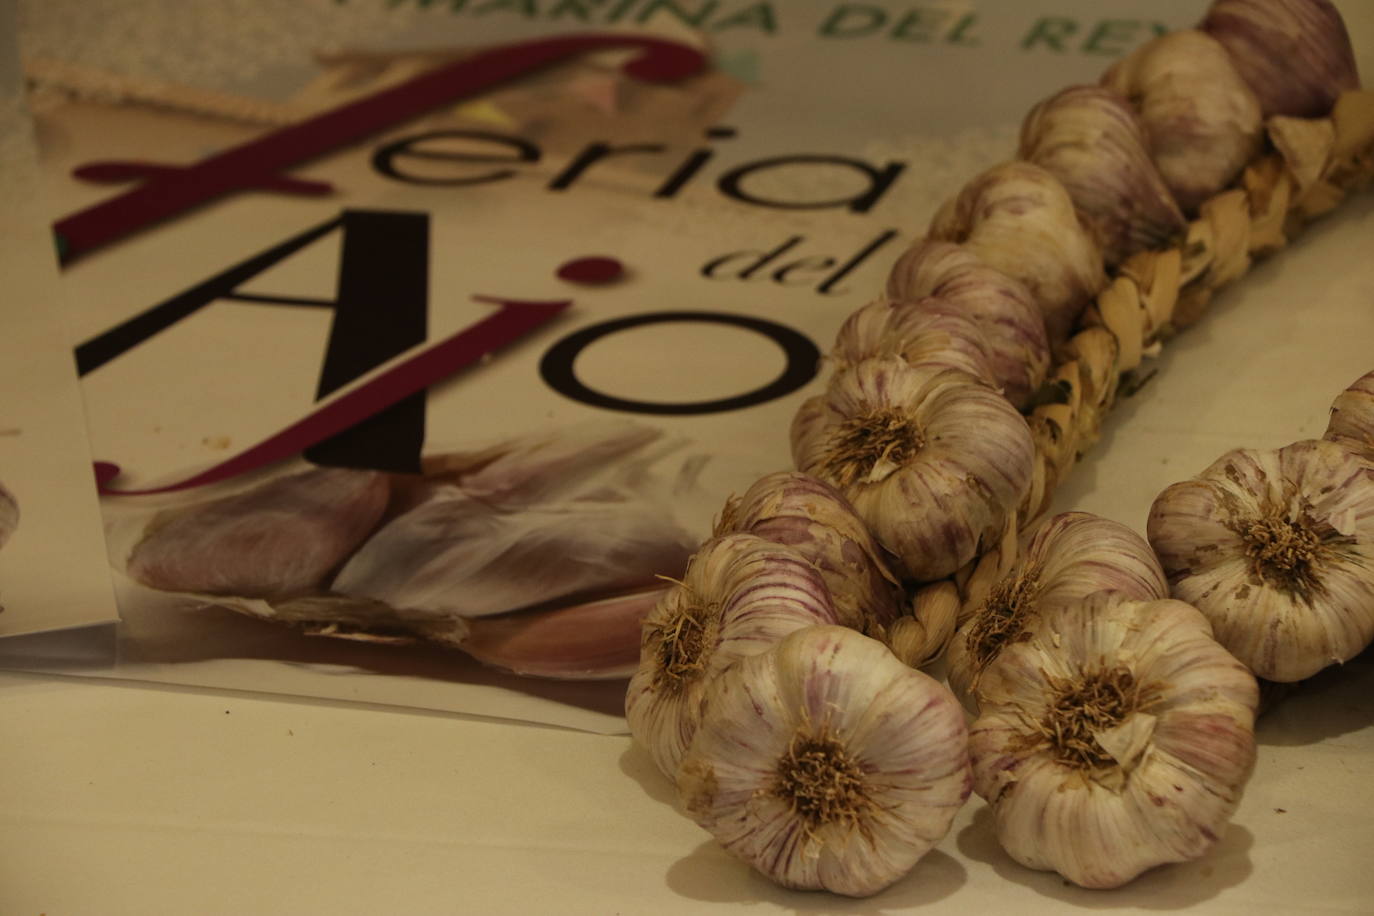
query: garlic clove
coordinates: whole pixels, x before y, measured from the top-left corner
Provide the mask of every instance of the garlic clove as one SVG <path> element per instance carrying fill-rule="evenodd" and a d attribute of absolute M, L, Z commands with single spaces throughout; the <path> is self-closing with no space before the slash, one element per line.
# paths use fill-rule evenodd
<path fill-rule="evenodd" d="M 1136 601 L 1106 592 L 1046 611 L 1026 639 L 1008 648 L 986 671 L 985 709 L 969 732 L 976 791 L 991 804 L 999 841 L 1015 861 L 1032 868 L 1056 871 L 1082 887 L 1118 887 L 1155 865 L 1198 858 L 1214 847 L 1239 800 L 1256 758 L 1253 721 L 1259 691 L 1253 676 L 1212 639 L 1207 620 L 1191 606 L 1171 600 Z"/>
<path fill-rule="evenodd" d="M 1195 605 L 1211 620 L 1217 640 L 1260 677 L 1285 683 L 1306 678 L 1330 664 L 1349 660 L 1374 639 L 1374 467 L 1332 441 L 1308 440 L 1274 451 L 1240 449 L 1227 453 L 1193 479 L 1174 484 L 1156 498 L 1149 515 L 1147 535 L 1168 576 L 1175 597 Z"/>
<path fill-rule="evenodd" d="M 126 572 L 131 578 L 145 585 L 162 590 L 248 597 L 281 597 L 318 588 L 379 521 L 386 506 L 389 492 L 388 479 L 380 473 L 338 469 L 316 469 L 278 478 L 220 499 L 156 515 L 128 557 Z"/>
<path fill-rule="evenodd" d="M 1328 115 L 1337 97 L 1344 91 L 1358 88 L 1359 80 L 1353 49 L 1341 15 L 1329 0 L 1214 0 L 1199 27 L 1225 47 L 1237 72 L 1256 96 L 1265 116 L 1277 114 L 1308 118 Z"/>
<path fill-rule="evenodd" d="M 642 628 L 639 665 L 627 688 L 626 715 L 631 734 L 645 746 L 663 774 L 673 778 L 702 717 L 708 684 L 740 659 L 766 651 L 785 635 L 808 625 L 837 623 L 832 599 L 817 569 L 796 551 L 744 533 L 718 537 L 704 544 L 691 561 L 684 576 L 647 615 Z"/>
<path fill-rule="evenodd" d="M 840 623 L 879 639 L 889 625 L 902 614 L 903 592 L 898 579 L 889 566 L 896 560 L 879 546 L 851 505 L 838 490 L 817 478 L 797 472 L 783 471 L 761 477 L 742 496 L 729 500 L 716 526 L 715 536 L 743 531 L 792 548 L 817 567 L 832 596 Z"/>
<path fill-rule="evenodd" d="M 1367 461 L 1374 463 L 1374 371 L 1362 376 L 1336 398 L 1331 407 L 1329 422 L 1323 438 L 1340 444 Z"/>
<path fill-rule="evenodd" d="M 873 895 L 902 877 L 945 833 L 970 791 L 965 724 L 957 703 L 939 683 L 895 659 L 880 643 L 844 628 L 817 626 L 794 632 L 767 653 L 745 659 L 710 685 L 705 719 L 678 773 L 679 794 L 688 813 L 729 851 L 784 887 L 859 896 Z"/>
<path fill-rule="evenodd" d="M 568 680 L 613 679 L 630 677 L 638 667 L 643 620 L 668 591 L 665 586 L 554 608 L 467 619 L 465 636 L 458 642 L 461 649 L 484 664 L 520 675 Z"/>
<path fill-rule="evenodd" d="M 839 372 L 867 358 L 899 357 L 914 367 L 926 370 L 957 369 L 995 386 L 990 344 L 975 319 L 953 304 L 933 296 L 911 301 L 879 298 L 852 313 L 840 328 L 830 355 Z"/>
<path fill-rule="evenodd" d="M 1223 45 L 1205 33 L 1190 29 L 1165 34 L 1138 48 L 1107 71 L 1101 83 L 1131 100 L 1137 107 L 1153 161 L 1182 210 L 1191 214 L 1206 199 L 1229 186 L 1260 150 L 1262 139 L 1260 103 L 1238 74 Z"/>
<path fill-rule="evenodd" d="M 1092 228 L 1108 265 L 1117 265 L 1137 250 L 1166 248 L 1186 231 L 1186 221 L 1147 152 L 1145 132 L 1129 103 L 1121 94 L 1098 86 L 1072 86 L 1039 103 L 1031 110 L 1022 126 L 1018 156 L 1046 169 L 1062 183 L 1085 221 Z"/>
<path fill-rule="evenodd" d="M 667 508 L 650 502 L 622 498 L 616 490 L 589 497 L 496 508 L 449 484 L 432 490 L 427 500 L 387 523 L 351 556 L 331 584 L 336 593 L 379 600 L 395 606 L 469 617 L 503 613 L 579 596 L 640 587 L 658 574 L 680 574 L 695 545 L 693 536 L 675 523 Z"/>
<path fill-rule="evenodd" d="M 0 547 L 4 546 L 18 526 L 20 515 L 19 504 L 14 495 L 0 482 Z"/>
<path fill-rule="evenodd" d="M 981 543 L 997 537 L 1008 514 L 1014 511 L 1029 486 L 1034 450 L 1024 418 L 1006 400 L 962 372 L 950 370 L 930 375 L 893 358 L 863 361 L 834 379 L 823 399 L 808 401 L 795 418 L 792 433 L 793 458 L 800 470 L 827 481 L 844 493 L 884 547 L 898 556 L 905 570 L 918 581 L 932 581 L 948 575 L 972 559 Z"/>
<path fill-rule="evenodd" d="M 1012 161 L 995 167 L 974 178 L 956 197 L 945 204 L 932 220 L 928 234 L 932 239 L 961 243 L 984 263 L 1023 283 L 1043 314 L 1051 347 L 1060 346 L 1070 335 L 1077 317 L 1107 282 L 1100 248 L 1080 221 L 1066 188 L 1049 171 L 1026 161 Z"/>
<path fill-rule="evenodd" d="M 983 263 L 970 249 L 950 242 L 925 239 L 917 241 L 898 258 L 887 279 L 887 297 L 900 300 L 919 300 L 933 295 L 969 314 L 981 327 L 988 345 L 992 379 L 1014 406 L 1024 407 L 1041 386 L 1051 361 L 1044 317 L 1023 283 Z"/>
<path fill-rule="evenodd" d="M 1006 648 L 1027 637 L 1037 619 L 1054 606 L 1079 603 L 1097 591 L 1110 590 L 1131 599 L 1146 600 L 1168 597 L 1168 587 L 1163 570 L 1146 541 L 1129 528 L 1114 521 L 1083 512 L 1067 512 L 1049 518 L 1033 529 L 1023 550 L 1001 579 L 980 594 L 966 614 L 948 649 L 948 679 L 952 690 L 970 710 L 978 710 L 982 674 Z"/>

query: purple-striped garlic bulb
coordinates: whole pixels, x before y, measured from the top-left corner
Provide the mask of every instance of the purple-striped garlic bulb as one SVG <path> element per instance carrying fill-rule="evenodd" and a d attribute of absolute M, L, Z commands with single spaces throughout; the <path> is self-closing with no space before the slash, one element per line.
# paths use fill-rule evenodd
<path fill-rule="evenodd" d="M 1328 426 L 1323 436 L 1324 439 L 1337 442 L 1369 462 L 1374 463 L 1374 371 L 1364 375 L 1339 395 L 1332 404 Z"/>
<path fill-rule="evenodd" d="M 713 532 L 718 536 L 742 531 L 794 549 L 818 569 L 828 588 L 840 623 L 879 639 L 903 612 L 904 594 L 899 580 L 890 567 L 896 559 L 881 548 L 853 508 L 838 490 L 817 478 L 795 471 L 779 471 L 757 480 L 742 496 L 729 499 Z"/>
<path fill-rule="evenodd" d="M 1174 597 L 1196 606 L 1210 620 L 1218 641 L 1262 679 L 1283 682 L 1299 681 L 1334 663 L 1348 661 L 1374 640 L 1374 467 L 1333 441 L 1305 440 L 1275 451 L 1238 449 L 1225 454 L 1195 478 L 1168 486 L 1154 501 L 1148 519 L 1148 538 L 1167 573 Z"/>
<path fill-rule="evenodd" d="M 1262 148 L 1262 118 L 1259 102 L 1236 70 L 1223 45 L 1204 32 L 1183 29 L 1163 35 L 1142 46 L 1110 68 L 1102 78 L 1103 85 L 1131 100 L 1140 114 L 1151 158 L 1181 208 L 1190 214 L 1206 199 L 1228 187 Z"/>
<path fill-rule="evenodd" d="M 899 357 L 914 367 L 931 370 L 958 369 L 996 386 L 990 344 L 977 321 L 963 310 L 941 298 L 930 296 L 915 300 L 877 299 L 853 312 L 840 328 L 830 356 L 838 372 L 866 358 Z"/>
<path fill-rule="evenodd" d="M 805 626 L 837 623 L 833 602 L 818 570 L 796 551 L 749 534 L 731 534 L 708 541 L 690 561 L 683 579 L 672 588 L 644 619 L 638 668 L 630 681 L 626 698 L 626 715 L 632 735 L 643 744 L 660 770 L 673 779 L 702 717 L 708 684 L 741 659 L 767 650 L 782 637 Z"/>
<path fill-rule="evenodd" d="M 1117 522 L 1085 512 L 1065 512 L 1044 520 L 1035 528 L 1010 570 L 982 595 L 972 597 L 947 652 L 948 680 L 955 694 L 973 711 L 981 706 L 981 678 L 1002 652 L 1030 634 L 1038 618 L 1055 606 L 1079 604 L 1092 593 L 1108 589 L 1130 599 L 1149 600 L 1168 597 L 1168 587 L 1163 570 L 1145 540 L 1129 528 Z"/>
<path fill-rule="evenodd" d="M 968 313 L 981 327 L 988 345 L 993 382 L 1016 408 L 1024 408 L 1039 389 L 1049 369 L 1050 352 L 1044 317 L 1025 284 L 986 264 L 964 245 L 924 238 L 907 249 L 893 265 L 887 281 L 886 296 L 900 300 L 918 300 L 932 295 Z"/>
<path fill-rule="evenodd" d="M 1264 116 L 1283 115 L 1310 118 L 1328 115 L 1340 93 L 1360 87 L 1352 45 L 1341 15 L 1329 0 L 1215 0 L 1198 27 L 1224 45 L 1237 72 L 1257 97 Z"/>
<path fill-rule="evenodd" d="M 1046 169 L 1063 184 L 1085 222 L 1091 227 L 1108 265 L 1116 265 L 1137 251 L 1167 247 L 1186 230 L 1186 221 L 1147 152 L 1145 135 L 1135 111 L 1121 94 L 1099 86 L 1072 86 L 1037 104 L 1022 124 L 1018 156 Z"/>
<path fill-rule="evenodd" d="M 1075 884 L 1092 888 L 1117 888 L 1153 866 L 1203 857 L 1215 846 L 1237 806 L 1256 759 L 1253 723 L 1259 694 L 1255 678 L 1213 638 L 1207 621 L 1196 609 L 1176 600 L 1139 601 L 1111 593 L 1098 593 L 1079 603 L 1060 605 L 1043 613 L 1023 640 L 1008 646 L 983 674 L 983 710 L 969 732 L 976 792 L 991 805 L 998 841 L 1013 859 L 1030 868 L 1056 871 Z"/>
<path fill-rule="evenodd" d="M 965 720 L 957 702 L 941 684 L 897 660 L 881 643 L 841 627 L 810 627 L 791 634 L 766 653 L 745 659 L 708 687 L 707 712 L 678 773 L 678 791 L 686 811 L 730 852 L 782 886 L 861 897 L 874 894 L 903 877 L 945 834 L 971 789 Z"/>
<path fill-rule="evenodd" d="M 907 574 L 919 581 L 931 581 L 948 575 L 975 557 L 980 543 L 996 537 L 1029 488 L 1035 451 L 1026 422 L 1011 404 L 984 384 L 954 369 L 931 374 L 891 358 L 865 360 L 833 379 L 827 393 L 807 400 L 792 422 L 792 453 L 798 468 L 835 486 L 847 497 L 881 544 L 898 557 Z"/>
<path fill-rule="evenodd" d="M 1051 172 L 1029 162 L 1013 161 L 994 167 L 975 178 L 934 216 L 928 234 L 930 238 L 963 244 L 986 264 L 1023 283 L 1042 312 L 1051 346 L 1056 348 L 1066 342 L 1081 311 L 1107 283 L 1100 248 L 1080 220 L 1067 190 Z"/>

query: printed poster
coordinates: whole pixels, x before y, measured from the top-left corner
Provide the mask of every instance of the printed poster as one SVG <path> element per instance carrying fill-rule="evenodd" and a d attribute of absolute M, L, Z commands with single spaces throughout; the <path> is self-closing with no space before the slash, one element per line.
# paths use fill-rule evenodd
<path fill-rule="evenodd" d="M 297 3 L 65 2 L 23 5 L 21 39 L 91 446 L 102 484 L 107 551 L 122 618 L 117 676 L 435 708 L 617 731 L 625 682 L 638 654 L 638 620 L 709 532 L 727 496 L 790 464 L 788 425 L 801 402 L 822 389 L 823 356 L 845 316 L 880 293 L 889 266 L 965 180 L 1013 155 L 1021 117 L 1036 102 L 1070 83 L 1091 81 L 1130 47 L 1200 16 L 1197 2 L 1093 4 L 764 2 L 315 0 Z"/>

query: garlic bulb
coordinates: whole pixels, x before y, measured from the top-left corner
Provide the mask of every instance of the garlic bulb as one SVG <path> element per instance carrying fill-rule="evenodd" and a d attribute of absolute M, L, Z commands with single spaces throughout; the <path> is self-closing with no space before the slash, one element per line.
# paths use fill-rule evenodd
<path fill-rule="evenodd" d="M 948 368 L 958 369 L 990 384 L 996 384 L 989 343 L 976 320 L 949 302 L 933 296 L 913 301 L 884 298 L 878 299 L 853 312 L 840 328 L 830 355 L 839 372 L 863 359 L 896 356 L 918 368 L 936 370 Z"/>
<path fill-rule="evenodd" d="M 1239 449 L 1225 454 L 1195 478 L 1172 485 L 1157 497 L 1149 513 L 1147 535 L 1169 578 L 1174 596 L 1197 607 L 1211 621 L 1217 640 L 1261 678 L 1285 682 L 1301 680 L 1334 663 L 1346 661 L 1364 649 L 1374 637 L 1374 468 L 1332 441 L 1308 440 L 1274 451 Z"/>
<path fill-rule="evenodd" d="M 1337 442 L 1368 461 L 1374 463 L 1374 371 L 1364 375 L 1338 396 L 1332 404 L 1329 422 L 1323 438 Z"/>
<path fill-rule="evenodd" d="M 12 535 L 18 525 L 20 514 L 18 502 L 14 495 L 0 482 L 0 547 L 3 547 Z"/>
<path fill-rule="evenodd" d="M 1046 612 L 1027 639 L 1008 647 L 984 674 L 984 712 L 971 727 L 970 744 L 976 792 L 991 804 L 999 841 L 1014 860 L 1033 869 L 1054 870 L 1080 886 L 1098 888 L 1118 887 L 1155 865 L 1199 858 L 1216 844 L 1239 799 L 1257 756 L 1252 725 L 1259 694 L 1255 678 L 1212 639 L 1207 620 L 1192 607 L 1170 599 L 1142 602 L 1100 592 L 1079 605 L 1062 605 Z"/>
<path fill-rule="evenodd" d="M 141 541 L 134 546 L 127 560 L 127 575 L 144 585 L 163 590 L 247 597 L 284 597 L 322 587 L 330 573 L 358 546 L 379 521 L 387 505 L 389 486 L 387 477 L 379 473 L 339 469 L 316 469 L 278 478 L 223 498 L 178 510 L 169 510 L 154 517 Z"/>
<path fill-rule="evenodd" d="M 1215 0 L 1199 27 L 1225 46 L 1238 73 L 1257 97 L 1265 116 L 1277 114 L 1309 118 L 1327 115 L 1340 93 L 1360 86 L 1353 51 L 1342 17 L 1329 0 Z"/>
<path fill-rule="evenodd" d="M 1145 44 L 1109 69 L 1101 83 L 1133 101 L 1139 111 L 1152 159 L 1181 208 L 1191 213 L 1205 200 L 1228 186 L 1260 151 L 1262 139 L 1260 104 L 1234 67 L 1224 47 L 1211 36 L 1193 29 L 1168 33 Z"/>
<path fill-rule="evenodd" d="M 1092 228 L 1108 265 L 1119 264 L 1137 250 L 1165 248 L 1186 230 L 1186 221 L 1147 153 L 1145 132 L 1128 101 L 1118 93 L 1098 86 L 1073 86 L 1035 105 L 1022 125 L 1018 156 L 1046 169 L 1062 183 L 1086 223 Z"/>
<path fill-rule="evenodd" d="M 988 265 L 1024 283 L 1043 314 L 1051 347 L 1057 347 L 1067 339 L 1080 312 L 1107 283 L 1100 249 L 1080 221 L 1068 192 L 1050 172 L 1029 162 L 1012 161 L 990 169 L 971 181 L 955 198 L 945 204 L 933 219 L 928 234 L 933 239 L 960 243 Z"/>
<path fill-rule="evenodd" d="M 1130 599 L 1147 600 L 1168 597 L 1168 588 L 1163 571 L 1146 541 L 1125 525 L 1084 512 L 1065 512 L 1041 522 L 1029 537 L 1028 543 L 1004 576 L 980 595 L 971 595 L 970 607 L 948 650 L 948 677 L 952 690 L 971 709 L 977 709 L 982 675 L 1001 653 L 1030 633 L 1037 619 L 1053 606 L 1077 604 L 1096 591 L 1112 590 Z"/>
<path fill-rule="evenodd" d="M 972 559 L 984 539 L 996 536 L 1029 487 L 1035 450 L 1025 420 L 1003 397 L 965 374 L 952 369 L 930 375 L 896 359 L 865 360 L 834 379 L 827 393 L 804 402 L 792 425 L 792 452 L 799 469 L 826 481 L 844 493 L 884 547 L 898 556 L 907 573 L 921 582 L 945 577 Z"/>
<path fill-rule="evenodd" d="M 784 471 L 767 475 L 754 483 L 741 497 L 729 499 L 716 526 L 715 536 L 742 531 L 794 549 L 818 569 L 833 599 L 839 623 L 878 638 L 901 613 L 904 597 L 900 582 L 889 567 L 894 558 L 880 547 L 842 493 L 819 479 L 798 472 Z"/>
<path fill-rule="evenodd" d="M 671 588 L 644 620 L 638 669 L 630 680 L 626 698 L 626 715 L 632 735 L 644 745 L 664 775 L 673 778 L 701 717 L 708 683 L 742 658 L 768 650 L 780 638 L 805 626 L 837 623 L 833 603 L 817 569 L 795 551 L 748 534 L 733 534 L 707 541 L 692 559 L 682 581 Z"/>
<path fill-rule="evenodd" d="M 958 704 L 938 682 L 898 661 L 880 643 L 841 627 L 810 627 L 788 636 L 770 652 L 745 659 L 709 686 L 706 715 L 679 772 L 678 789 L 686 811 L 729 851 L 784 887 L 859 896 L 873 895 L 902 877 L 944 834 L 971 790 L 966 727 Z"/>
<path fill-rule="evenodd" d="M 887 281 L 887 296 L 901 300 L 918 300 L 933 295 L 971 315 L 984 331 L 993 382 L 1014 406 L 1024 408 L 1043 383 L 1051 359 L 1044 317 L 1023 283 L 987 265 L 966 247 L 949 242 L 926 239 L 917 241 L 900 256 L 892 268 Z"/>

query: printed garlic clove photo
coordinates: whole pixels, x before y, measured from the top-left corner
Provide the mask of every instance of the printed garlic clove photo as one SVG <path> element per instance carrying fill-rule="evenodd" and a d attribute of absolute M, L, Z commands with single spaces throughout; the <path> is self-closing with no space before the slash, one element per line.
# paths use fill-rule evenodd
<path fill-rule="evenodd" d="M 668 591 L 666 583 L 661 586 L 558 607 L 465 619 L 464 634 L 457 642 L 458 647 L 485 665 L 525 676 L 571 680 L 627 679 L 638 667 L 643 620 Z"/>
<path fill-rule="evenodd" d="M 1295 682 L 1357 655 L 1374 637 L 1374 467 L 1330 440 L 1305 440 L 1275 451 L 1240 449 L 1225 454 L 1195 478 L 1168 486 L 1154 501 L 1148 518 L 1148 538 L 1170 580 L 1173 596 L 1196 606 L 1211 621 L 1218 641 L 1262 679 Z"/>
<path fill-rule="evenodd" d="M 1224 45 L 1236 70 L 1256 96 L 1265 116 L 1284 115 L 1307 118 L 1327 116 L 1341 92 L 1358 88 L 1359 80 L 1353 48 L 1341 14 L 1329 0 L 1215 0 L 1198 27 Z"/>
<path fill-rule="evenodd" d="M 278 478 L 220 499 L 160 513 L 151 519 L 144 534 L 127 557 L 126 573 L 137 582 L 160 590 L 255 598 L 277 598 L 318 589 L 379 522 L 388 502 L 389 484 L 385 474 L 343 469 L 315 469 Z"/>
<path fill-rule="evenodd" d="M 976 792 L 991 805 L 998 841 L 1013 859 L 1029 868 L 1056 871 L 1077 885 L 1092 888 L 1118 888 L 1154 866 L 1203 857 L 1216 846 L 1238 804 L 1257 757 L 1253 724 L 1259 694 L 1256 679 L 1212 638 L 1208 622 L 1194 607 L 1171 599 L 1141 601 L 1102 591 L 1082 601 L 1048 609 L 1024 639 L 1009 645 L 984 673 L 982 712 L 969 731 Z"/>
<path fill-rule="evenodd" d="M 1138 118 L 1124 95 L 1100 86 L 1072 86 L 1037 104 L 1022 124 L 1018 156 L 1049 171 L 1062 183 L 1085 222 L 1090 226 L 1108 265 L 1117 265 L 1139 250 L 1167 248 L 1186 231 L 1186 221 L 1146 150 L 1147 139 Z"/>
<path fill-rule="evenodd" d="M 875 894 L 905 876 L 944 835 L 971 791 L 965 719 L 954 697 L 937 681 L 901 663 L 881 643 L 844 628 L 814 625 L 791 634 L 767 652 L 743 660 L 709 685 L 705 716 L 677 775 L 678 794 L 687 813 L 734 855 L 783 887 L 862 897 Z"/>
<path fill-rule="evenodd" d="M 886 296 L 898 300 L 919 300 L 933 295 L 965 312 L 979 324 L 988 343 L 993 383 L 1014 406 L 1024 408 L 1039 389 L 1046 376 L 1051 358 L 1044 316 L 1023 283 L 986 264 L 964 245 L 924 238 L 914 243 L 898 258 L 887 277 Z"/>
<path fill-rule="evenodd" d="M 696 544 L 693 536 L 676 524 L 664 506 L 622 498 L 619 493 L 506 508 L 495 507 L 451 485 L 435 490 L 427 500 L 387 523 L 355 551 L 330 584 L 333 592 L 386 602 L 390 605 L 466 617 L 500 614 L 563 599 L 640 587 L 657 575 L 680 575 Z"/>
<path fill-rule="evenodd" d="M 631 733 L 667 777 L 673 779 L 702 718 L 709 684 L 742 658 L 767 651 L 781 638 L 801 628 L 817 624 L 837 624 L 837 615 L 829 592 L 818 570 L 797 551 L 749 534 L 732 534 L 707 541 L 692 559 L 682 580 L 674 585 L 644 620 L 638 668 L 630 681 L 626 697 L 626 717 Z"/>
<path fill-rule="evenodd" d="M 1153 162 L 1182 210 L 1190 215 L 1208 198 L 1230 186 L 1248 163 L 1258 155 L 1263 141 L 1260 103 L 1235 68 L 1225 48 L 1208 34 L 1191 29 L 1168 33 L 1145 44 L 1111 67 L 1102 78 L 1102 85 L 1129 99 L 1138 111 Z"/>
<path fill-rule="evenodd" d="M 865 360 L 834 379 L 827 393 L 805 402 L 792 423 L 793 460 L 801 471 L 821 478 L 843 492 L 883 546 L 898 557 L 905 571 L 918 581 L 932 581 L 951 574 L 974 557 L 979 545 L 996 537 L 1029 488 L 1035 452 L 1027 422 L 1008 401 L 982 383 L 955 369 L 929 374 L 892 358 Z"/>
<path fill-rule="evenodd" d="M 973 179 L 933 217 L 928 233 L 929 238 L 962 244 L 983 262 L 1024 284 L 1043 315 L 1051 348 L 1061 346 L 1070 336 L 1080 313 L 1107 283 L 1101 250 L 1081 221 L 1067 190 L 1052 173 L 1034 164 L 1014 160 L 992 168 Z"/>

